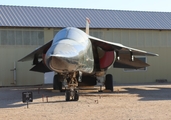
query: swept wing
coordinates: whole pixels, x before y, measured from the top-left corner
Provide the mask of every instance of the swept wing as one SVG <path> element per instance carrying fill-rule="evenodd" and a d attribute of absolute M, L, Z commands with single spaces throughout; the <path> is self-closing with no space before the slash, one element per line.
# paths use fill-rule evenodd
<path fill-rule="evenodd" d="M 116 59 L 116 60 L 113 65 L 113 67 L 118 68 L 125 68 L 136 69 L 143 68 L 148 66 L 150 65 L 146 63 L 137 58 L 134 57 L 137 56 L 160 56 L 157 54 L 153 53 L 137 49 L 125 46 L 119 43 L 116 43 L 103 40 L 95 37 L 89 36 L 89 38 L 95 46 L 101 47 L 103 50 L 108 51 L 115 51 L 116 53 L 117 58 L 119 55 L 119 59 Z"/>
<path fill-rule="evenodd" d="M 27 55 L 19 60 L 17 60 L 23 62 L 26 61 L 32 60 L 36 57 L 35 56 L 39 58 L 42 57 L 42 53 L 46 52 L 47 50 L 51 45 L 53 40 L 52 40 L 47 43 L 43 45 L 36 49 L 32 52 Z"/>
<path fill-rule="evenodd" d="M 129 54 L 131 53 L 136 56 L 158 56 L 158 54 L 152 53 L 145 51 L 129 47 L 123 45 L 119 43 L 115 43 L 107 41 L 91 36 L 89 36 L 89 38 L 92 42 L 94 44 L 97 46 L 101 47 L 102 49 L 107 51 L 111 51 L 115 50 L 116 51 L 120 53 L 118 54 Z"/>

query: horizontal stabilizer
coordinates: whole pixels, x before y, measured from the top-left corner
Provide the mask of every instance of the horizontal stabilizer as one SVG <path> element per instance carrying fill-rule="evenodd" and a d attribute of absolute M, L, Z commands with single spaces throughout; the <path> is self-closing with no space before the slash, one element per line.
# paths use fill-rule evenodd
<path fill-rule="evenodd" d="M 149 66 L 150 65 L 146 63 L 137 58 L 133 58 L 135 59 L 132 61 L 130 55 L 121 55 L 120 58 L 120 60 L 116 60 L 114 64 L 113 65 L 114 68 L 122 68 L 137 69 L 144 68 Z"/>

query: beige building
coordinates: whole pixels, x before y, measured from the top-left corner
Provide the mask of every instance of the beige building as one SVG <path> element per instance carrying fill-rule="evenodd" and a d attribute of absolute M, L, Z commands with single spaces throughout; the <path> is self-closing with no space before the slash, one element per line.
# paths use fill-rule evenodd
<path fill-rule="evenodd" d="M 33 67 L 32 65 L 32 61 L 26 62 L 16 62 L 20 59 L 41 45 L 53 39 L 53 37 L 57 31 L 64 27 L 71 26 L 80 28 L 84 30 L 85 24 L 85 18 L 89 17 L 91 21 L 90 28 L 90 34 L 108 41 L 120 43 L 128 46 L 159 54 L 159 57 L 146 57 L 142 56 L 138 58 L 146 61 L 151 66 L 143 69 L 134 70 L 126 69 L 110 68 L 108 72 L 109 73 L 113 74 L 114 83 L 152 83 L 156 81 L 156 79 L 167 79 L 168 82 L 171 82 L 171 73 L 170 75 L 171 67 L 171 57 L 168 52 L 171 51 L 171 13 L 163 12 L 151 12 L 129 11 L 101 10 L 89 9 L 55 8 L 27 7 L 19 6 L 2 6 L 1 4 L 0 8 L 2 12 L 2 21 L 0 25 L 0 86 L 25 85 L 35 85 L 44 83 L 44 74 L 36 72 L 29 71 L 29 69 Z"/>

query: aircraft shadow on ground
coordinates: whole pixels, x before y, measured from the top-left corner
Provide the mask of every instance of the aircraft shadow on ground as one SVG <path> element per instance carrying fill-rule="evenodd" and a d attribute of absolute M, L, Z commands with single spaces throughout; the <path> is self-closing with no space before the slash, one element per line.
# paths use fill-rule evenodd
<path fill-rule="evenodd" d="M 22 107 L 26 106 L 26 103 L 22 103 L 22 92 L 26 92 L 30 91 L 33 93 L 33 102 L 30 104 L 55 103 L 65 102 L 67 101 L 58 99 L 54 101 L 46 101 L 46 96 L 50 98 L 50 97 L 59 96 L 64 96 L 65 94 L 65 92 L 60 93 L 52 92 L 52 91 L 42 87 L 42 88 L 39 89 L 39 87 L 30 87 L 25 88 L 21 87 L 17 88 L 13 88 L 9 87 L 10 88 L 0 88 L 0 108 L 11 108 Z M 85 97 L 97 96 L 101 96 L 108 97 L 109 95 L 113 95 L 113 99 L 115 99 L 115 95 L 117 97 L 118 95 L 126 98 L 127 97 L 131 97 L 135 95 L 139 97 L 139 101 L 150 101 L 167 100 L 171 100 L 171 87 L 159 87 L 151 86 L 153 87 L 148 86 L 140 87 L 132 86 L 134 87 L 123 86 L 121 91 L 117 91 L 117 89 L 116 88 L 114 92 L 103 93 L 105 92 L 97 92 L 97 88 L 94 92 L 89 92 L 83 93 L 85 92 L 80 93 L 80 97 L 87 96 Z M 34 102 L 35 99 L 42 99 L 43 97 L 44 95 L 44 101 L 36 102 Z M 72 102 L 71 100 L 70 102 Z"/>
<path fill-rule="evenodd" d="M 126 88 L 128 87 L 123 88 L 127 91 L 122 91 L 118 93 L 127 93 L 132 95 L 136 95 L 141 98 L 138 100 L 143 101 L 151 101 L 166 100 L 171 100 L 171 87 L 151 87 L 147 86 L 149 87 L 137 88 L 128 88 L 130 87 Z"/>
<path fill-rule="evenodd" d="M 21 87 L 16 88 L 10 87 L 6 87 L 8 88 L 0 88 L 0 109 L 3 108 L 12 108 L 26 106 L 26 103 L 23 103 L 22 100 L 22 92 L 31 92 L 33 93 L 33 102 L 29 104 L 36 104 L 45 103 L 47 102 L 46 97 L 51 98 L 49 97 L 60 96 L 64 96 L 64 92 L 61 93 L 53 92 L 49 89 L 43 88 L 42 86 L 39 90 L 39 87 L 25 87 L 27 88 Z M 43 99 L 39 102 L 34 102 L 34 100 L 36 100 L 37 99 Z M 60 102 L 63 102 L 61 99 Z"/>
<path fill-rule="evenodd" d="M 121 97 L 125 97 L 126 100 L 126 97 L 135 97 L 135 96 L 139 97 L 139 101 L 150 101 L 167 100 L 171 100 L 171 87 L 169 86 L 162 85 L 162 87 L 155 87 L 153 84 L 152 87 L 149 85 L 147 86 L 139 87 L 135 86 L 134 88 L 134 86 L 128 87 L 130 86 L 125 86 L 121 87 L 121 90 L 116 87 L 116 88 L 113 93 L 112 91 L 110 94 L 110 92 L 106 93 L 97 92 L 96 95 L 101 95 L 105 97 L 108 97 L 109 95 L 113 95 L 113 99 L 116 97 L 114 96 L 119 97 L 117 96 Z M 82 95 L 91 96 L 92 96 L 96 93 L 95 92 L 91 92 L 89 93 L 82 93 Z"/>

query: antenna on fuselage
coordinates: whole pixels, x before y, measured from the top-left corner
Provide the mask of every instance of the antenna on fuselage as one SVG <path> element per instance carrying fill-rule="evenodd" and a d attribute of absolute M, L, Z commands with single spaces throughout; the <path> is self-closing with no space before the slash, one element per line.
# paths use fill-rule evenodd
<path fill-rule="evenodd" d="M 89 30 L 90 20 L 87 16 L 86 18 L 86 32 L 89 36 Z"/>

